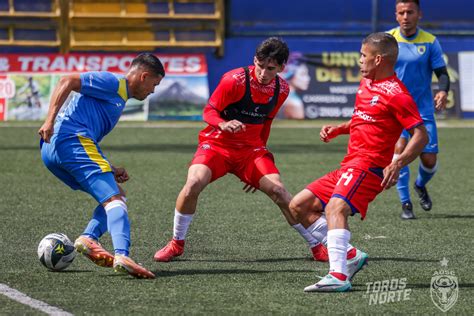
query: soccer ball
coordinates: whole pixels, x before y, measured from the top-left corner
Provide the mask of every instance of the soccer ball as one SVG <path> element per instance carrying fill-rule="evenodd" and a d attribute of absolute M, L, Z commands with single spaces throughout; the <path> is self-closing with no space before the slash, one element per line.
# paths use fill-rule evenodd
<path fill-rule="evenodd" d="M 71 264 L 74 259 L 76 255 L 75 249 L 73 244 L 70 240 L 65 234 L 59 233 L 53 233 L 44 237 L 39 244 L 37 252 L 40 261 L 44 266 L 50 270 L 54 271 L 58 271 L 62 270 L 66 268 Z"/>

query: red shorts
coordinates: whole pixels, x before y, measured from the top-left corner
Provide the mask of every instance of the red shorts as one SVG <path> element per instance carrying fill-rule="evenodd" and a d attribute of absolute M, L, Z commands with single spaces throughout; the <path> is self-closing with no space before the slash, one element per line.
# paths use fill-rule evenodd
<path fill-rule="evenodd" d="M 259 189 L 259 181 L 264 175 L 280 173 L 275 165 L 273 155 L 265 147 L 235 148 L 222 147 L 208 142 L 204 142 L 199 144 L 193 159 L 190 165 L 199 164 L 203 164 L 209 167 L 212 172 L 211 182 L 229 173 L 236 175 L 240 180 Z"/>
<path fill-rule="evenodd" d="M 357 212 L 361 214 L 361 219 L 365 218 L 369 203 L 374 200 L 377 195 L 384 190 L 381 184 L 383 177 L 381 168 L 376 169 L 364 170 L 353 168 L 343 168 L 335 170 L 316 180 L 305 188 L 309 190 L 323 203 L 324 208 L 331 198 L 336 197 L 340 198 L 348 203 L 352 210 L 353 215 Z"/>

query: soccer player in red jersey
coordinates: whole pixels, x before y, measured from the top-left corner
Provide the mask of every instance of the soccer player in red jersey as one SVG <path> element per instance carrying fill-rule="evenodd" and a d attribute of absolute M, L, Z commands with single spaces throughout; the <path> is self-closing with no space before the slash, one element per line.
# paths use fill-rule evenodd
<path fill-rule="evenodd" d="M 285 42 L 277 38 L 269 38 L 260 44 L 254 57 L 254 66 L 238 68 L 224 74 L 219 84 L 204 109 L 203 117 L 208 126 L 199 133 L 199 144 L 188 171 L 187 181 L 177 198 L 174 219 L 173 238 L 165 247 L 155 253 L 154 261 L 167 262 L 183 253 L 186 234 L 195 212 L 199 195 L 208 184 L 229 173 L 233 174 L 246 184 L 243 189 L 248 192 L 258 189 L 264 192 L 278 205 L 286 219 L 308 242 L 316 260 L 328 261 L 326 248 L 317 240 L 300 224 L 295 221 L 289 209 L 289 203 L 292 197 L 283 184 L 271 153 L 266 147 L 273 119 L 289 94 L 289 85 L 277 75 L 283 70 L 288 59 L 289 50 Z"/>
<path fill-rule="evenodd" d="M 330 273 L 315 284 L 305 288 L 305 292 L 339 292 L 351 290 L 351 278 L 367 263 L 367 254 L 349 245 L 351 235 L 348 225 L 348 216 L 359 212 L 364 219 L 369 204 L 378 194 L 396 184 L 398 179 L 400 170 L 418 156 L 428 141 L 427 133 L 414 101 L 401 81 L 396 77 L 394 69 L 398 53 L 398 45 L 394 37 L 386 33 L 373 33 L 363 40 L 361 49 L 360 66 L 362 77 L 356 98 L 354 112 L 350 121 L 336 126 L 331 125 L 323 126 L 320 133 L 321 140 L 327 142 L 340 134 L 350 134 L 347 154 L 341 163 L 341 168 L 329 173 L 310 184 L 293 198 L 290 204 L 290 208 L 295 217 L 316 237 L 321 235 L 321 231 L 325 225 L 323 210 L 327 219 L 327 244 L 330 266 Z M 392 161 L 395 145 L 403 128 L 411 132 L 412 136 L 407 146 L 397 159 Z"/>

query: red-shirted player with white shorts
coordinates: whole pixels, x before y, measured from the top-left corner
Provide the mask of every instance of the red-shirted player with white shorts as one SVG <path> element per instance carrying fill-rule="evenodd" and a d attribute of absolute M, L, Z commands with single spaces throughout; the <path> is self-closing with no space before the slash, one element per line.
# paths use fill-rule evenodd
<path fill-rule="evenodd" d="M 245 183 L 244 190 L 248 192 L 258 189 L 264 192 L 278 205 L 286 219 L 307 241 L 316 260 L 328 261 L 327 249 L 300 224 L 295 221 L 289 209 L 289 203 L 292 197 L 283 185 L 272 155 L 266 147 L 273 119 L 289 93 L 289 85 L 277 75 L 283 70 L 289 54 L 288 46 L 281 39 L 271 37 L 260 44 L 254 58 L 254 66 L 235 69 L 225 74 L 205 107 L 203 117 L 208 126 L 199 133 L 199 145 L 189 168 L 187 180 L 177 199 L 174 220 L 173 239 L 163 248 L 155 253 L 154 260 L 163 262 L 167 262 L 183 253 L 186 234 L 197 206 L 198 196 L 207 185 L 228 173 L 232 173 Z"/>
<path fill-rule="evenodd" d="M 305 292 L 339 292 L 351 290 L 351 278 L 367 263 L 367 254 L 349 245 L 350 235 L 347 217 L 359 212 L 362 219 L 365 217 L 369 203 L 381 192 L 397 183 L 400 169 L 416 158 L 421 152 L 428 141 L 427 133 L 414 101 L 403 84 L 395 75 L 394 68 L 398 53 L 398 45 L 394 37 L 386 33 L 373 33 L 364 39 L 361 49 L 360 66 L 362 78 L 356 98 L 354 112 L 351 120 L 338 126 L 323 126 L 320 133 L 321 140 L 325 142 L 341 134 L 350 134 L 347 154 L 341 163 L 341 168 L 329 173 L 310 184 L 293 198 L 290 204 L 290 208 L 295 217 L 317 238 L 327 245 L 330 265 L 330 273 L 315 284 L 305 288 Z M 413 135 L 405 150 L 396 160 L 392 161 L 394 147 L 403 129 L 409 130 Z"/>

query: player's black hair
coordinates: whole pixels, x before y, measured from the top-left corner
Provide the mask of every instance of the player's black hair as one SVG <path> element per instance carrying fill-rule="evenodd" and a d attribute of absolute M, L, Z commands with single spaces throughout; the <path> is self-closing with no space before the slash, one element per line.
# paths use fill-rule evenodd
<path fill-rule="evenodd" d="M 280 65 L 286 64 L 288 60 L 289 54 L 289 49 L 286 43 L 280 38 L 274 37 L 270 37 L 262 42 L 257 48 L 256 51 L 255 56 L 257 60 L 262 61 L 268 58 L 276 61 Z"/>
<path fill-rule="evenodd" d="M 378 33 L 373 33 L 367 36 L 362 42 L 362 44 L 366 44 L 371 46 L 375 49 L 377 53 L 385 57 L 391 61 L 395 65 L 398 55 L 398 44 L 395 38 L 390 34 L 383 32 L 376 32 Z"/>
<path fill-rule="evenodd" d="M 415 3 L 417 6 L 419 10 L 420 8 L 420 1 L 418 0 L 396 0 L 396 5 L 400 3 Z"/>
<path fill-rule="evenodd" d="M 145 67 L 156 75 L 160 75 L 163 77 L 165 76 L 165 72 L 163 64 L 161 62 L 158 57 L 157 58 L 154 54 L 148 53 L 142 53 L 135 57 L 131 63 L 131 67 L 136 66 L 140 66 Z"/>

